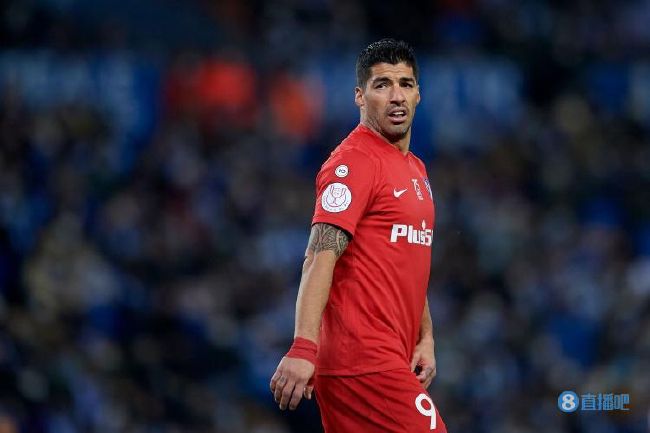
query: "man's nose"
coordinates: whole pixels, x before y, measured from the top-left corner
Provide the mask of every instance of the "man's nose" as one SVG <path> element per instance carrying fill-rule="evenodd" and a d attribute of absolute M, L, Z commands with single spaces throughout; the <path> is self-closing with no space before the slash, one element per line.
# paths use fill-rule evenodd
<path fill-rule="evenodd" d="M 396 86 L 392 86 L 390 96 L 390 101 L 394 103 L 400 103 L 400 104 L 405 101 L 405 95 L 403 89 L 398 85 L 394 85 Z"/>

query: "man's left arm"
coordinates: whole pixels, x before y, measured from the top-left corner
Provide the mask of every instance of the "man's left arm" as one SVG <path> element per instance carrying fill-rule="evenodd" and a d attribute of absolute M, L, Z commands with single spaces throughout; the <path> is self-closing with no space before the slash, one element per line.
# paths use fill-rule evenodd
<path fill-rule="evenodd" d="M 428 300 L 426 298 L 420 326 L 419 339 L 414 351 L 411 363 L 411 370 L 415 372 L 418 365 L 420 369 L 417 379 L 422 383 L 424 388 L 428 388 L 436 374 L 436 363 L 434 349 L 433 326 L 428 304 Z"/>

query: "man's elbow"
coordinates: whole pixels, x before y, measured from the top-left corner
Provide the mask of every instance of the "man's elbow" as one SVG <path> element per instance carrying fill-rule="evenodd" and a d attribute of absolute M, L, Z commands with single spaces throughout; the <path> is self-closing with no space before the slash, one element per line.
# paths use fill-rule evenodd
<path fill-rule="evenodd" d="M 333 272 L 334 268 L 339 257 L 331 250 L 326 250 L 314 254 L 310 254 L 306 256 L 303 264 L 303 274 L 316 270 L 319 274 L 324 271 Z"/>
<path fill-rule="evenodd" d="M 313 254 L 307 254 L 309 255 L 305 256 L 302 267 L 302 273 L 304 274 L 309 270 L 313 263 L 314 259 L 314 258 Z"/>

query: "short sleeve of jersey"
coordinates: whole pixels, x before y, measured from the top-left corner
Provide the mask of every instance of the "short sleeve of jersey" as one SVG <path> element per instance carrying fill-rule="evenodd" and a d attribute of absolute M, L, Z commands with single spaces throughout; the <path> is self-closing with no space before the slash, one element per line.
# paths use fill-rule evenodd
<path fill-rule="evenodd" d="M 326 223 L 334 225 L 344 230 L 353 236 L 359 221 L 365 213 L 372 199 L 374 193 L 376 178 L 376 165 L 374 159 L 355 149 L 347 149 L 333 153 L 321 168 L 316 180 L 316 190 L 317 196 L 314 215 L 312 223 Z"/>

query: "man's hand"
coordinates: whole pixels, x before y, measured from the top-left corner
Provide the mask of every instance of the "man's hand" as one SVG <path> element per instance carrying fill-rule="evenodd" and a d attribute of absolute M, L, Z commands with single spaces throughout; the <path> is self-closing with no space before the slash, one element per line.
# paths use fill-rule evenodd
<path fill-rule="evenodd" d="M 278 403 L 281 410 L 285 410 L 288 406 L 290 410 L 295 410 L 304 394 L 307 399 L 311 399 L 313 390 L 312 379 L 315 369 L 315 365 L 306 360 L 302 359 L 283 357 L 271 379 L 270 386 L 271 391 L 274 395 L 275 402 Z"/>
<path fill-rule="evenodd" d="M 413 355 L 411 363 L 411 370 L 415 372 L 418 365 L 421 369 L 417 375 L 417 379 L 422 383 L 424 388 L 427 390 L 436 374 L 436 362 L 434 352 L 434 343 L 433 338 L 427 337 L 420 340 L 416 346 Z"/>
<path fill-rule="evenodd" d="M 311 400 L 313 389 L 312 381 L 317 357 L 317 343 L 320 331 L 322 314 L 328 301 L 336 261 L 344 252 L 350 240 L 350 236 L 340 228 L 326 223 L 315 223 L 312 227 L 308 246 L 305 252 L 305 259 L 296 304 L 296 314 L 294 336 L 294 346 L 299 338 L 307 340 L 299 344 L 302 350 L 307 350 L 307 356 L 285 356 L 280 362 L 270 382 L 270 388 L 281 410 L 289 409 L 295 410 L 303 396 Z M 287 355 L 291 354 L 294 348 L 293 344 Z"/>

